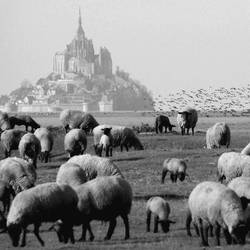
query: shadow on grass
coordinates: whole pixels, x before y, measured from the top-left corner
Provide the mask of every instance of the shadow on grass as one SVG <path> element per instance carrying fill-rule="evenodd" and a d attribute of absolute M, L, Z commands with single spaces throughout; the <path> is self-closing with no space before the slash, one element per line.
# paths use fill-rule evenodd
<path fill-rule="evenodd" d="M 112 160 L 114 161 L 118 161 L 116 162 L 125 161 L 135 161 L 145 159 L 145 157 L 132 157 L 128 158 L 122 158 Z"/>

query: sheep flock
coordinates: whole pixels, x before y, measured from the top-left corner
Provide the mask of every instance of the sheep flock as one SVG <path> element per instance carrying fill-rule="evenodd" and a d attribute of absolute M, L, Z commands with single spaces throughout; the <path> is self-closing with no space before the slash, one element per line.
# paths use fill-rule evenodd
<path fill-rule="evenodd" d="M 94 241 L 94 249 L 102 249 L 104 241 L 109 241 L 109 246 L 116 244 L 118 249 L 124 244 L 136 249 L 168 248 L 183 249 L 197 247 L 223 246 L 235 244 L 235 249 L 241 249 L 242 245 L 250 246 L 250 140 L 247 129 L 239 130 L 230 119 L 207 118 L 206 122 L 199 111 L 190 106 L 176 112 L 175 117 L 168 117 L 164 114 L 150 114 L 147 118 L 151 126 L 141 121 L 142 127 L 121 119 L 114 120 L 108 117 L 72 110 L 64 110 L 57 117 L 57 123 L 51 120 L 28 115 L 16 115 L 0 112 L 0 183 L 0 246 L 9 247 L 27 246 L 33 249 L 43 246 L 74 249 L 72 244 L 82 244 L 88 248 L 90 241 Z"/>

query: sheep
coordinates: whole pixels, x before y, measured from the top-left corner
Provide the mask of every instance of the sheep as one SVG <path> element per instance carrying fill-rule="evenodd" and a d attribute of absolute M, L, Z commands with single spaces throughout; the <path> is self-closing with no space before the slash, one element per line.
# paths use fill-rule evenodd
<path fill-rule="evenodd" d="M 9 184 L 9 183 L 3 180 L 0 180 L 0 201 L 2 201 L 3 207 L 3 214 L 8 213 L 10 205 L 11 200 L 11 196 L 14 197 L 15 195 L 15 193 L 13 189 Z"/>
<path fill-rule="evenodd" d="M 57 173 L 56 179 L 56 183 L 60 185 L 61 184 L 65 184 L 69 185 L 74 188 L 86 182 L 88 180 L 84 171 L 79 165 L 72 163 L 66 163 L 61 165 Z"/>
<path fill-rule="evenodd" d="M 87 180 L 91 180 L 97 177 L 98 176 L 116 176 L 123 177 L 122 173 L 112 160 L 109 159 L 96 156 L 93 156 L 89 154 L 85 154 L 85 155 L 74 156 L 67 161 L 67 163 L 71 163 L 78 164 L 84 171 L 87 178 Z"/>
<path fill-rule="evenodd" d="M 186 221 L 187 234 L 191 237 L 190 226 L 192 220 L 195 226 L 195 227 L 201 238 L 201 244 L 204 246 L 208 246 L 208 228 L 215 227 L 216 243 L 219 247 L 220 243 L 220 229 L 223 228 L 224 233 L 227 243 L 230 244 L 233 242 L 237 243 L 244 244 L 247 230 L 244 213 L 248 203 L 248 200 L 244 197 L 239 198 L 237 194 L 234 191 L 220 183 L 206 181 L 197 185 L 190 194 L 188 201 L 188 211 Z"/>
<path fill-rule="evenodd" d="M 219 157 L 217 165 L 217 171 L 218 181 L 223 182 L 224 179 L 226 183 L 227 183 L 231 181 L 234 178 L 238 177 L 242 175 L 245 168 L 247 168 L 250 164 L 250 156 L 241 154 L 242 153 L 234 152 L 225 152 Z"/>
<path fill-rule="evenodd" d="M 46 163 L 47 163 L 49 159 L 49 155 L 52 150 L 54 141 L 52 133 L 46 128 L 39 128 L 35 130 L 34 135 L 39 139 L 41 146 L 41 150 L 40 157 L 42 163 L 43 161 Z"/>
<path fill-rule="evenodd" d="M 12 129 L 13 128 L 9 120 L 9 118 L 8 114 L 4 112 L 5 113 L 0 113 L 0 130 L 3 131 L 10 129 Z"/>
<path fill-rule="evenodd" d="M 230 130 L 229 126 L 225 123 L 216 123 L 216 124 L 209 128 L 206 133 L 206 144 L 208 149 L 216 148 L 220 148 L 221 145 L 225 145 L 228 148 L 230 144 Z"/>
<path fill-rule="evenodd" d="M 155 130 L 157 135 L 159 130 L 160 134 L 161 133 L 163 132 L 163 128 L 165 128 L 165 133 L 167 132 L 167 128 L 171 133 L 173 127 L 177 127 L 176 126 L 171 124 L 169 119 L 168 117 L 163 115 L 160 115 L 156 117 L 155 122 Z"/>
<path fill-rule="evenodd" d="M 27 115 L 18 115 L 16 116 L 11 116 L 9 117 L 9 121 L 11 125 L 11 128 L 14 128 L 15 125 L 19 125 L 18 126 L 24 125 L 26 129 L 27 133 L 29 131 L 29 127 L 31 127 L 31 132 L 33 133 L 35 129 L 40 128 L 40 126 L 31 116 Z"/>
<path fill-rule="evenodd" d="M 37 167 L 37 158 L 41 151 L 41 145 L 39 139 L 33 134 L 29 132 L 22 137 L 19 143 L 19 145 L 18 147 L 21 158 L 28 160 L 29 160 L 33 163 L 35 168 Z"/>
<path fill-rule="evenodd" d="M 105 128 L 112 127 L 111 133 L 113 138 L 113 147 L 121 146 L 120 147 L 121 153 L 123 150 L 123 146 L 125 146 L 127 152 L 129 148 L 133 146 L 136 150 L 143 150 L 144 148 L 138 137 L 135 134 L 131 128 L 128 128 L 123 126 L 119 126 L 99 125 L 93 129 L 94 141 L 94 148 L 95 146 L 95 149 L 99 142 L 101 137 L 103 134 L 103 129 Z"/>
<path fill-rule="evenodd" d="M 32 163 L 28 162 L 27 161 L 20 158 L 14 157 L 10 157 L 8 158 L 0 161 L 0 179 L 6 182 L 11 186 L 15 193 L 16 194 L 26 189 L 33 187 L 35 183 L 37 177 L 35 168 Z"/>
<path fill-rule="evenodd" d="M 13 246 L 18 247 L 21 232 L 23 231 L 23 235 L 21 243 L 21 247 L 26 245 L 26 229 L 29 224 L 34 224 L 34 233 L 41 245 L 44 246 L 44 242 L 39 235 L 39 228 L 42 222 L 53 222 L 60 219 L 63 223 L 65 227 L 63 230 L 65 242 L 66 244 L 69 237 L 74 244 L 73 226 L 72 219 L 76 212 L 76 208 L 78 201 L 77 193 L 68 185 L 59 185 L 55 183 L 44 183 L 20 193 L 15 197 L 11 205 L 9 213 L 7 217 L 7 230 L 12 242 Z"/>
<path fill-rule="evenodd" d="M 235 178 L 228 183 L 228 187 L 235 191 L 238 196 L 241 197 L 243 196 L 247 198 L 248 199 L 250 199 L 250 177 L 244 177 L 243 176 Z"/>
<path fill-rule="evenodd" d="M 85 241 L 86 237 L 86 230 L 88 229 L 90 236 L 91 241 L 95 238 L 91 230 L 90 223 L 93 220 L 109 221 L 109 228 L 107 233 L 104 239 L 109 240 L 113 233 L 116 226 L 116 218 L 121 215 L 125 226 L 125 239 L 128 239 L 130 237 L 129 230 L 129 224 L 128 215 L 130 212 L 132 204 L 132 190 L 130 185 L 125 179 L 115 176 L 107 176 L 103 177 L 98 177 L 94 179 L 83 184 L 76 188 L 76 192 L 78 196 L 77 215 L 73 224 L 78 225 L 82 224 L 82 235 L 79 241 Z"/>
<path fill-rule="evenodd" d="M 248 155 L 250 155 L 250 143 L 246 145 L 244 149 L 243 147 L 243 151 L 242 149 L 241 154 Z"/>
<path fill-rule="evenodd" d="M 166 201 L 162 198 L 158 196 L 154 196 L 156 197 L 152 197 L 147 201 L 146 206 L 146 210 L 147 218 L 146 222 L 147 226 L 147 232 L 150 232 L 150 228 L 151 214 L 155 215 L 154 216 L 154 233 L 157 233 L 158 231 L 158 225 L 160 222 L 163 232 L 167 233 L 169 230 L 170 223 L 174 223 L 172 224 L 176 223 L 170 219 L 169 221 L 170 207 L 167 201 Z"/>
<path fill-rule="evenodd" d="M 1 144 L 2 144 L 5 156 L 5 158 L 10 157 L 11 155 L 11 151 L 14 150 L 18 149 L 18 146 L 21 139 L 23 135 L 27 134 L 26 133 L 25 131 L 10 129 L 11 130 L 6 130 L 2 132 L 1 137 Z"/>
<path fill-rule="evenodd" d="M 99 144 L 95 147 L 96 154 L 99 156 L 102 156 L 102 150 L 104 150 L 106 154 L 106 157 L 112 156 L 112 151 L 113 137 L 110 131 L 111 131 L 112 128 L 104 128 L 102 129 L 104 134 L 101 136 Z"/>
<path fill-rule="evenodd" d="M 86 149 L 87 145 L 87 139 L 86 135 L 84 131 L 80 129 L 72 129 L 65 135 L 64 142 L 64 148 L 66 152 L 68 152 L 70 157 L 71 157 L 75 155 L 83 154 Z"/>
<path fill-rule="evenodd" d="M 189 135 L 189 130 L 191 127 L 192 131 L 192 135 L 194 135 L 194 129 L 198 120 L 198 115 L 196 110 L 192 108 L 188 107 L 183 110 L 184 111 L 178 112 L 177 119 L 177 124 L 180 126 L 181 130 L 181 134 L 184 135 L 185 135 L 185 129 L 187 129 L 187 135 Z"/>
<path fill-rule="evenodd" d="M 80 129 L 84 130 L 86 134 L 87 134 L 93 131 L 94 128 L 100 124 L 96 121 L 96 120 L 91 114 L 87 113 L 83 116 L 83 117 L 81 121 L 81 123 L 79 127 Z"/>
<path fill-rule="evenodd" d="M 163 165 L 162 175 L 161 182 L 163 185 L 165 177 L 169 171 L 170 175 L 170 177 L 172 182 L 177 182 L 177 178 L 179 178 L 180 181 L 184 181 L 186 175 L 187 176 L 189 175 L 186 173 L 187 165 L 185 160 L 184 159 L 172 158 L 168 158 L 164 160 Z"/>

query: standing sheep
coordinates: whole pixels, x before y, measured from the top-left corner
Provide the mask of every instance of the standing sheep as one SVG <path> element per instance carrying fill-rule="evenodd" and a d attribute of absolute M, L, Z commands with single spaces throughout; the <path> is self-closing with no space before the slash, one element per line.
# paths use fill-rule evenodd
<path fill-rule="evenodd" d="M 192 135 L 194 135 L 194 129 L 198 120 L 198 115 L 196 110 L 188 107 L 183 110 L 184 111 L 178 112 L 177 118 L 177 122 L 181 129 L 181 134 L 184 135 L 185 135 L 185 129 L 187 129 L 187 135 L 189 135 L 189 130 L 191 127 L 192 131 Z"/>
<path fill-rule="evenodd" d="M 31 133 L 26 133 L 21 139 L 18 147 L 21 158 L 32 161 L 33 165 L 34 163 L 35 169 L 37 166 L 37 158 L 41 151 L 41 145 L 39 140 L 35 135 Z"/>
<path fill-rule="evenodd" d="M 208 246 L 208 231 L 210 227 L 215 227 L 216 244 L 220 246 L 220 230 L 222 227 L 227 243 L 231 244 L 233 240 L 234 243 L 244 244 L 247 231 L 244 215 L 244 211 L 247 206 L 247 200 L 245 197 L 239 198 L 235 192 L 229 188 L 219 183 L 206 181 L 199 184 L 194 188 L 189 197 L 188 204 L 189 208 L 186 222 L 187 232 L 189 236 L 191 236 L 190 227 L 191 220 L 194 223 L 195 227 L 199 232 L 201 239 L 201 244 L 204 246 Z"/>
<path fill-rule="evenodd" d="M 113 141 L 113 137 L 111 133 L 111 129 L 113 128 L 109 127 L 111 128 L 104 128 L 102 129 L 104 134 L 101 136 L 99 144 L 96 146 L 95 147 L 96 154 L 101 157 L 102 155 L 102 150 L 104 150 L 106 154 L 106 157 L 112 156 L 112 149 Z"/>
<path fill-rule="evenodd" d="M 170 177 L 172 182 L 176 182 L 178 177 L 180 181 L 184 181 L 186 175 L 187 176 L 188 175 L 186 172 L 187 167 L 186 162 L 184 159 L 172 158 L 167 158 L 163 163 L 163 165 L 162 176 L 161 181 L 163 185 L 165 177 L 169 171 L 170 175 Z"/>
<path fill-rule="evenodd" d="M 218 160 L 217 169 L 218 181 L 223 182 L 224 179 L 226 183 L 227 183 L 231 181 L 234 178 L 238 177 L 242 175 L 245 168 L 249 168 L 247 167 L 250 166 L 250 156 L 246 155 L 236 152 L 225 152 L 220 156 Z"/>
<path fill-rule="evenodd" d="M 11 151 L 14 150 L 18 149 L 19 143 L 21 139 L 26 133 L 25 131 L 11 129 L 9 130 L 5 130 L 1 135 L 1 144 L 2 144 L 5 156 L 5 158 L 10 157 L 11 155 Z"/>
<path fill-rule="evenodd" d="M 125 239 L 128 239 L 130 237 L 129 230 L 129 224 L 128 215 L 130 212 L 132 204 L 132 190 L 130 185 L 125 179 L 115 176 L 106 176 L 104 177 L 98 177 L 79 186 L 76 190 L 78 197 L 78 204 L 77 206 L 78 212 L 74 222 L 76 226 L 77 225 L 82 224 L 82 235 L 80 240 L 85 241 L 86 237 L 86 232 L 88 228 L 90 235 L 90 240 L 94 240 L 94 236 L 91 230 L 90 223 L 93 220 L 109 221 L 109 228 L 107 234 L 104 239 L 109 240 L 113 233 L 116 226 L 116 218 L 121 215 L 125 226 Z"/>
<path fill-rule="evenodd" d="M 69 153 L 70 157 L 81 154 L 83 154 L 87 147 L 87 139 L 86 135 L 84 131 L 80 129 L 71 129 L 65 136 L 64 141 L 64 145 L 65 151 Z"/>
<path fill-rule="evenodd" d="M 20 125 L 24 125 L 26 129 L 27 132 L 30 130 L 27 128 L 31 127 L 31 132 L 33 133 L 35 129 L 40 128 L 40 126 L 31 116 L 27 115 L 16 115 L 18 116 L 13 116 L 9 117 L 9 121 L 11 125 L 11 128 L 14 128 L 15 125 L 22 126 Z"/>
<path fill-rule="evenodd" d="M 153 214 L 154 218 L 154 233 L 157 233 L 158 231 L 158 225 L 160 222 L 163 232 L 167 233 L 169 230 L 170 223 L 176 223 L 170 220 L 169 221 L 170 207 L 167 201 L 166 202 L 163 198 L 156 196 L 155 197 L 151 197 L 147 202 L 146 206 L 147 220 L 146 219 L 147 225 L 147 232 L 150 232 L 150 228 L 151 214 Z"/>
<path fill-rule="evenodd" d="M 174 127 L 176 126 L 171 124 L 169 119 L 168 117 L 163 115 L 160 115 L 156 117 L 155 124 L 155 130 L 158 135 L 158 130 L 161 134 L 163 131 L 163 127 L 165 130 L 165 134 L 167 131 L 168 128 L 169 132 L 171 132 L 173 127 Z"/>
<path fill-rule="evenodd" d="M 52 133 L 46 128 L 37 128 L 34 134 L 39 140 L 41 145 L 41 150 L 40 157 L 42 163 L 43 161 L 46 163 L 47 163 L 49 159 L 49 155 L 52 150 L 54 141 Z"/>
<path fill-rule="evenodd" d="M 88 180 L 84 171 L 79 165 L 72 163 L 66 163 L 62 165 L 61 165 L 57 173 L 56 179 L 56 183 L 60 185 L 60 184 L 64 184 L 69 185 L 74 188 L 86 182 Z"/>
<path fill-rule="evenodd" d="M 229 126 L 225 123 L 216 123 L 216 124 L 208 129 L 206 133 L 206 144 L 208 149 L 216 148 L 220 148 L 221 145 L 225 145 L 228 148 L 230 144 L 230 131 Z"/>
<path fill-rule="evenodd" d="M 122 173 L 112 160 L 109 159 L 96 156 L 93 156 L 89 154 L 85 154 L 85 155 L 74 156 L 67 161 L 67 163 L 73 163 L 78 165 L 82 168 L 85 173 L 87 180 L 91 180 L 97 177 L 98 176 L 116 176 L 123 177 Z"/>
<path fill-rule="evenodd" d="M 32 187 L 35 185 L 36 177 L 36 171 L 32 163 L 26 161 L 20 158 L 14 157 L 10 157 L 8 158 L 0 161 L 0 179 L 8 183 L 12 188 L 15 192 L 16 194 L 24 190 Z"/>
<path fill-rule="evenodd" d="M 26 229 L 29 224 L 34 224 L 34 233 L 41 245 L 44 246 L 44 242 L 39 235 L 39 228 L 42 222 L 54 222 L 60 219 L 63 223 L 65 227 L 62 231 L 63 231 L 65 239 L 70 238 L 72 243 L 74 242 L 72 219 L 75 213 L 78 200 L 76 193 L 69 185 L 58 185 L 55 183 L 44 183 L 18 194 L 13 200 L 7 219 L 7 227 L 9 235 L 12 241 L 13 246 L 17 247 L 18 246 L 21 233 L 23 230 L 23 234 L 21 246 L 26 246 Z"/>

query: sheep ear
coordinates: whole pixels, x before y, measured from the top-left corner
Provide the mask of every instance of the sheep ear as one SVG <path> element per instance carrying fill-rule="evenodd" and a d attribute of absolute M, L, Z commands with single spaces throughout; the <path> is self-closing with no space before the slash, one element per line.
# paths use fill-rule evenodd
<path fill-rule="evenodd" d="M 175 224 L 176 222 L 177 221 L 167 220 L 167 222 L 171 224 Z"/>
<path fill-rule="evenodd" d="M 250 200 L 245 197 L 244 196 L 240 197 L 240 198 L 243 210 L 245 210 L 247 208 L 249 201 Z"/>
<path fill-rule="evenodd" d="M 178 112 L 178 114 L 183 114 L 185 112 Z"/>

